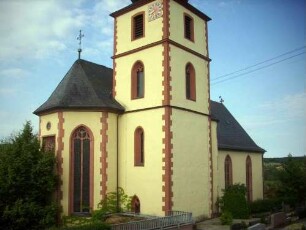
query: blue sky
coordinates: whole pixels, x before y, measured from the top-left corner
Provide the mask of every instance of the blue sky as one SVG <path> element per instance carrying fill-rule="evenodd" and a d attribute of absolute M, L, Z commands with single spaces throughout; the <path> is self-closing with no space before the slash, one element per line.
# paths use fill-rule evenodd
<path fill-rule="evenodd" d="M 306 106 L 305 27 L 305 0 L 191 0 L 188 1 L 213 19 L 209 23 L 209 48 L 211 61 L 211 99 L 218 100 L 222 96 L 225 105 L 259 146 L 267 150 L 265 157 L 283 157 L 291 153 L 295 156 L 306 156 Z M 113 20 L 109 14 L 129 4 L 130 0 L 43 0 L 0 0 L 0 139 L 19 131 L 26 120 L 31 120 L 35 130 L 38 131 L 38 118 L 31 113 L 46 100 L 77 58 L 78 41 L 76 39 L 81 28 L 84 33 L 82 58 L 111 67 L 113 47 Z"/>

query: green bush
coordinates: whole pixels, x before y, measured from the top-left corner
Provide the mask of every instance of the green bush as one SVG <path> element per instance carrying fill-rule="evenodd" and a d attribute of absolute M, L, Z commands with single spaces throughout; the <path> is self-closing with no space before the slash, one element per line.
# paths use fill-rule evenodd
<path fill-rule="evenodd" d="M 104 220 L 106 214 L 114 213 L 118 213 L 131 210 L 131 197 L 125 194 L 124 190 L 123 189 L 119 187 L 118 190 L 118 194 L 117 192 L 113 192 L 107 193 L 106 198 L 101 201 L 98 205 L 98 210 L 93 211 L 92 218 L 99 221 Z"/>
<path fill-rule="evenodd" d="M 222 212 L 230 212 L 235 219 L 245 219 L 249 218 L 249 210 L 247 202 L 245 197 L 246 195 L 246 190 L 245 185 L 241 184 L 234 184 L 225 189 L 224 192 L 223 196 L 220 201 L 220 204 Z"/>
<path fill-rule="evenodd" d="M 259 213 L 268 212 L 281 209 L 281 205 L 282 201 L 279 199 L 266 199 L 262 200 L 257 200 L 250 203 L 249 204 L 250 212 L 253 214 Z"/>
<path fill-rule="evenodd" d="M 111 229 L 110 225 L 106 224 L 102 222 L 93 222 L 91 223 L 77 226 L 63 227 L 62 230 L 109 230 Z"/>
<path fill-rule="evenodd" d="M 224 225 L 231 225 L 233 221 L 233 217 L 231 213 L 228 211 L 224 211 L 220 217 L 221 224 Z"/>
<path fill-rule="evenodd" d="M 51 153 L 45 153 L 40 150 L 40 145 L 37 136 L 33 135 L 30 122 L 27 122 L 20 133 L 8 140 L 1 141 L 0 146 L 0 226 L 4 229 L 43 229 L 51 226 L 56 223 L 57 206 L 53 203 L 51 198 L 56 186 L 56 176 L 54 171 L 55 163 L 55 156 Z"/>

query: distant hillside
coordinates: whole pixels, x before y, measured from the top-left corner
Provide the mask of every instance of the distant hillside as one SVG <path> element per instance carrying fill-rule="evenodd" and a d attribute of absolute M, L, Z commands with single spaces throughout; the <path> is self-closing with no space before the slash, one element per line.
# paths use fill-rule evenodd
<path fill-rule="evenodd" d="M 288 157 L 283 157 L 281 158 L 264 158 L 263 160 L 265 164 L 273 163 L 277 163 L 281 164 L 287 161 Z M 295 160 L 300 161 L 298 160 L 302 160 L 305 158 L 303 157 L 293 157 L 292 155 L 292 159 Z"/>

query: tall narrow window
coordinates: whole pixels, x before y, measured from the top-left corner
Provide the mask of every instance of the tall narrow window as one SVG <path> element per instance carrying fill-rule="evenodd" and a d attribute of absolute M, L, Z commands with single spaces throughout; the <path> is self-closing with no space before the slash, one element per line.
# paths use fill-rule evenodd
<path fill-rule="evenodd" d="M 232 163 L 231 159 L 229 155 L 227 155 L 225 159 L 224 165 L 225 181 L 225 188 L 226 188 L 231 185 L 232 185 Z"/>
<path fill-rule="evenodd" d="M 134 165 L 137 166 L 144 166 L 144 132 L 142 128 L 140 127 L 139 127 L 135 130 L 134 137 Z"/>
<path fill-rule="evenodd" d="M 252 201 L 252 164 L 250 156 L 248 156 L 246 160 L 246 179 L 247 195 L 247 199 L 249 202 Z"/>
<path fill-rule="evenodd" d="M 192 64 L 188 63 L 186 66 L 185 70 L 186 86 L 186 99 L 193 100 L 195 101 L 196 99 L 196 87 L 195 72 L 194 68 Z"/>
<path fill-rule="evenodd" d="M 143 98 L 144 96 L 144 68 L 143 64 L 139 61 L 135 63 L 132 69 L 132 81 L 131 83 L 132 87 L 131 91 L 132 89 L 131 95 L 132 99 Z"/>
<path fill-rule="evenodd" d="M 48 152 L 49 152 L 55 153 L 55 136 L 49 136 L 47 137 L 43 137 L 42 143 L 42 147 L 43 151 Z"/>
<path fill-rule="evenodd" d="M 134 195 L 131 202 L 131 211 L 137 214 L 141 213 L 140 212 L 140 202 L 139 198 L 135 195 Z"/>
<path fill-rule="evenodd" d="M 193 41 L 194 41 L 194 22 L 192 17 L 186 14 L 184 16 L 184 32 L 185 38 L 190 40 Z"/>
<path fill-rule="evenodd" d="M 72 147 L 71 156 L 71 192 L 71 201 L 70 208 L 72 213 L 89 213 L 92 206 L 91 195 L 92 189 L 90 185 L 92 179 L 90 170 L 92 167 L 91 163 L 92 159 L 91 152 L 91 136 L 88 130 L 82 126 L 76 129 L 72 135 L 71 142 L 71 149 Z"/>
<path fill-rule="evenodd" d="M 144 37 L 144 14 L 142 11 L 141 13 L 136 15 L 132 17 L 132 40 L 133 40 Z"/>

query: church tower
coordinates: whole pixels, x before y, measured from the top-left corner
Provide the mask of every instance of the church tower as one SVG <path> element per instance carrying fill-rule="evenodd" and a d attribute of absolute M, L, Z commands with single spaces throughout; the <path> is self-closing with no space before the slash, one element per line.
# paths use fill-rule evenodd
<path fill-rule="evenodd" d="M 207 23 L 210 18 L 188 3 L 188 0 L 133 0 L 132 4 L 111 14 L 114 19 L 113 91 L 114 98 L 125 108 L 125 112 L 118 117 L 118 185 L 124 189 L 127 194 L 134 195 L 132 204 L 135 211 L 158 215 L 165 215 L 169 211 L 178 210 L 193 212 L 194 217 L 212 216 L 213 174 L 211 142 L 210 102 L 209 89 L 209 65 L 210 61 L 208 52 Z"/>

